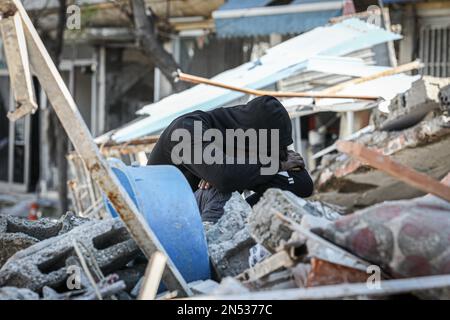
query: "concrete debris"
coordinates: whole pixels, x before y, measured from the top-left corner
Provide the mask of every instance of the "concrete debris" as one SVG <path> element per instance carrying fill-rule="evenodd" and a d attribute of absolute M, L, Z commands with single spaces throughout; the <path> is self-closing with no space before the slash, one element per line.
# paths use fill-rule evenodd
<path fill-rule="evenodd" d="M 440 90 L 438 95 L 440 103 L 441 110 L 448 113 L 450 110 L 450 84 L 444 87 Z"/>
<path fill-rule="evenodd" d="M 450 78 L 439 78 L 424 76 L 413 83 L 410 89 L 404 93 L 397 95 L 391 102 L 389 106 L 389 112 L 385 120 L 380 125 L 380 130 L 403 130 L 416 124 L 424 118 L 426 114 L 433 110 L 439 109 L 440 105 L 440 101 L 438 96 L 441 89 L 450 84 Z"/>
<path fill-rule="evenodd" d="M 202 281 L 200 281 L 202 280 L 191 283 L 189 283 L 189 286 L 192 290 L 194 294 L 209 294 L 211 293 L 218 288 L 219 284 L 215 281 L 210 279 Z"/>
<path fill-rule="evenodd" d="M 74 228 L 88 221 L 88 220 L 76 216 L 72 213 L 68 213 L 59 220 L 54 220 L 46 218 L 39 219 L 38 221 L 31 221 L 24 218 L 17 217 L 6 215 L 0 215 L 0 267 L 15 253 L 28 247 L 40 241 L 60 235 L 68 232 Z"/>
<path fill-rule="evenodd" d="M 249 260 L 249 264 L 250 268 L 254 267 L 257 264 L 261 262 L 265 259 L 271 255 L 270 252 L 261 245 L 257 244 L 251 248 L 250 247 L 249 255 L 250 253 Z"/>
<path fill-rule="evenodd" d="M 211 226 L 206 233 L 210 258 L 219 278 L 230 276 L 235 276 L 248 268 L 249 250 L 255 243 L 247 227 L 248 218 L 252 210 L 250 206 L 242 197 L 239 193 L 234 193 L 224 208 L 224 214 L 215 225 Z"/>
<path fill-rule="evenodd" d="M 227 277 L 223 279 L 218 287 L 212 291 L 211 295 L 223 295 L 234 294 L 247 293 L 251 291 L 242 284 L 242 283 L 235 279 L 231 277 Z"/>
<path fill-rule="evenodd" d="M 39 295 L 36 293 L 28 289 L 23 288 L 9 287 L 0 287 L 0 300 L 39 300 Z"/>
<path fill-rule="evenodd" d="M 313 175 L 318 192 L 311 199 L 322 201 L 343 207 L 346 213 L 350 213 L 356 210 L 374 205 L 382 201 L 392 200 L 409 199 L 424 195 L 424 193 L 382 172 L 375 170 L 360 162 L 344 154 L 338 153 L 324 156 L 322 164 L 314 170 Z M 379 130 L 360 136 L 355 142 L 376 150 L 385 155 L 391 156 L 393 160 L 426 174 L 436 179 L 442 179 L 450 170 L 450 164 L 448 160 L 450 156 L 450 119 L 442 114 L 430 119 L 426 119 L 414 126 L 405 130 L 388 132 Z"/>
<path fill-rule="evenodd" d="M 36 292 L 40 292 L 45 285 L 56 290 L 65 287 L 68 274 L 66 260 L 75 255 L 73 244 L 74 239 L 89 251 L 103 273 L 107 274 L 124 266 L 138 255 L 139 249 L 131 238 L 122 222 L 116 218 L 102 221 L 92 221 L 85 223 L 69 232 L 44 240 L 18 252 L 7 261 L 0 271 L 0 286 L 13 286 L 31 289 Z"/>
<path fill-rule="evenodd" d="M 260 201 L 254 206 L 253 211 L 249 219 L 249 230 L 255 240 L 266 248 L 272 252 L 276 251 L 292 237 L 292 230 L 273 214 L 278 212 L 293 219 L 294 221 L 301 222 L 304 215 L 311 215 L 322 219 L 335 220 L 341 215 L 327 207 L 316 202 L 315 203 L 304 200 L 287 191 L 283 191 L 278 189 L 269 189 L 264 194 Z"/>

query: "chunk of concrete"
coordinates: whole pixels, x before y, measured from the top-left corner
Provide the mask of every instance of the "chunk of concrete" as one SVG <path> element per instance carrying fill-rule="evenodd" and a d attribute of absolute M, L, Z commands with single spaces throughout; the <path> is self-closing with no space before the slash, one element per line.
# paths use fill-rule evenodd
<path fill-rule="evenodd" d="M 12 287 L 4 287 L 0 288 L 0 300 L 39 300 L 39 295 L 36 293 L 28 289 Z"/>
<path fill-rule="evenodd" d="M 389 113 L 381 125 L 381 130 L 401 130 L 413 126 L 423 119 L 427 113 L 440 107 L 439 94 L 441 89 L 450 84 L 450 78 L 438 78 L 427 76 L 425 76 L 414 82 L 409 90 L 396 96 L 391 102 L 389 106 Z"/>
<path fill-rule="evenodd" d="M 105 275 L 113 271 L 121 268 L 138 255 L 139 249 L 135 243 L 130 237 L 122 221 L 114 218 L 102 221 L 93 221 L 85 223 L 69 232 L 37 243 L 26 249 L 18 252 L 8 260 L 6 264 L 0 269 L 0 286 L 11 286 L 27 288 L 39 293 L 45 285 L 57 290 L 65 289 L 68 276 L 66 262 L 68 258 L 76 255 L 73 246 L 74 240 L 82 244 L 90 252 Z"/>
<path fill-rule="evenodd" d="M 59 220 L 54 220 L 46 218 L 43 218 L 36 221 L 31 221 L 25 218 L 6 215 L 0 215 L 0 267 L 13 255 L 17 252 L 26 248 L 40 241 L 68 232 L 74 228 L 90 220 L 84 218 L 80 218 L 69 212 Z"/>
<path fill-rule="evenodd" d="M 267 249 L 273 253 L 292 237 L 292 230 L 287 226 L 275 215 L 278 213 L 290 218 L 299 223 L 301 223 L 303 215 L 311 215 L 324 220 L 334 220 L 341 216 L 329 208 L 321 207 L 316 203 L 304 200 L 287 191 L 283 191 L 279 189 L 268 189 L 258 203 L 253 207 L 253 211 L 249 218 L 249 230 L 254 239 L 261 244 Z"/>
<path fill-rule="evenodd" d="M 249 249 L 255 244 L 247 228 L 248 217 L 252 209 L 249 204 L 245 201 L 239 193 L 234 193 L 224 207 L 224 214 L 215 225 L 210 227 L 206 234 L 211 261 L 217 273 L 220 278 L 228 276 L 236 276 L 248 268 Z"/>

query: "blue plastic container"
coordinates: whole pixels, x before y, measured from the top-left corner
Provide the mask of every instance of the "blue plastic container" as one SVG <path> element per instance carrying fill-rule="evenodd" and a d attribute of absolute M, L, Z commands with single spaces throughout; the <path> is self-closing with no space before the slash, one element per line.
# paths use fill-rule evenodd
<path fill-rule="evenodd" d="M 175 166 L 150 166 L 140 167 L 126 166 L 122 161 L 115 159 L 108 159 L 113 171 L 134 202 L 180 272 L 187 282 L 199 280 L 205 280 L 210 278 L 210 268 L 207 244 L 199 211 L 195 198 L 187 181 L 181 172 Z M 107 207 L 113 217 L 119 216 L 108 200 Z"/>

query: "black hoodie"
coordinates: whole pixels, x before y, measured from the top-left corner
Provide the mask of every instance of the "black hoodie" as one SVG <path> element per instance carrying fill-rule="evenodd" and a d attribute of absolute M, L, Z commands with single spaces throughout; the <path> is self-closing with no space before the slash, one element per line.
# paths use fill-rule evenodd
<path fill-rule="evenodd" d="M 219 129 L 225 137 L 226 129 L 257 129 L 268 129 L 268 135 L 271 129 L 279 129 L 279 145 L 282 150 L 292 143 L 292 128 L 290 119 L 286 110 L 278 100 L 271 96 L 262 96 L 252 100 L 245 105 L 241 105 L 225 108 L 218 108 L 209 112 L 195 111 L 184 115 L 174 120 L 162 134 L 158 142 L 150 155 L 149 164 L 172 164 L 171 157 L 172 148 L 178 143 L 170 140 L 173 131 L 180 128 L 186 129 L 193 135 L 194 121 L 202 121 L 202 132 L 208 129 Z M 211 165 L 201 164 L 189 164 L 183 163 L 177 166 L 184 174 L 195 191 L 200 178 L 207 181 L 221 192 L 241 191 L 245 189 L 251 190 L 258 185 L 269 181 L 271 176 L 261 175 L 261 164 L 215 164 Z M 226 149 L 225 138 L 224 140 L 224 152 Z M 210 143 L 204 143 L 204 147 Z M 270 138 L 266 140 L 270 142 Z"/>

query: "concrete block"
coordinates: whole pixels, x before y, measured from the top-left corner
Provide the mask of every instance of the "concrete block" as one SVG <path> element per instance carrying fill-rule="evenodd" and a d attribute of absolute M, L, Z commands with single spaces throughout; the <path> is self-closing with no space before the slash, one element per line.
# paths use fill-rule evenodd
<path fill-rule="evenodd" d="M 42 240 L 48 239 L 67 232 L 80 225 L 90 220 L 78 217 L 72 213 L 68 213 L 59 220 L 55 220 L 44 218 L 40 219 L 37 221 L 31 221 L 27 219 L 8 215 L 0 215 L 0 267 L 13 255 L 17 252 L 26 248 Z"/>
<path fill-rule="evenodd" d="M 8 260 L 6 264 L 0 269 L 0 286 L 12 286 L 30 289 L 37 292 L 41 291 L 43 287 L 47 286 L 56 290 L 66 291 L 67 267 L 66 259 L 76 255 L 73 246 L 74 239 L 84 245 L 92 254 L 104 274 L 108 274 L 113 271 L 121 268 L 138 255 L 139 249 L 129 235 L 122 221 L 115 219 L 110 219 L 102 221 L 93 221 L 85 223 L 69 232 L 37 243 L 26 249 L 18 252 Z"/>

